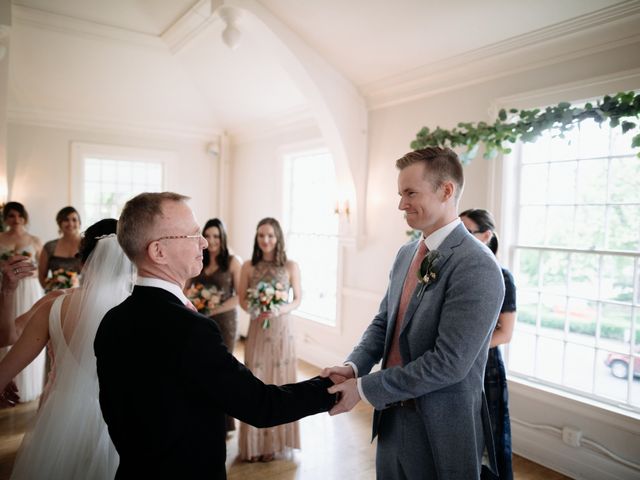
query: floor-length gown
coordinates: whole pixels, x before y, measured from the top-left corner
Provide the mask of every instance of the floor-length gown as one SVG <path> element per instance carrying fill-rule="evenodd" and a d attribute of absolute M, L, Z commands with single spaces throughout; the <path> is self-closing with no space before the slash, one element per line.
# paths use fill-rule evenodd
<path fill-rule="evenodd" d="M 270 326 L 264 330 L 261 322 L 252 316 L 247 336 L 245 351 L 245 364 L 259 379 L 268 384 L 282 385 L 296 381 L 296 366 L 295 343 L 291 327 L 290 315 L 284 314 L 270 319 Z M 270 428 L 258 429 L 240 421 L 239 446 L 240 459 L 250 460 L 260 456 L 284 452 L 289 448 L 300 448 L 299 424 L 295 422 Z M 259 281 L 274 281 L 282 283 L 288 292 L 290 281 L 286 268 L 277 266 L 272 262 L 261 261 L 253 267 L 253 273 L 249 281 L 249 288 L 254 288 Z"/>
<path fill-rule="evenodd" d="M 119 461 L 119 457 L 109 437 L 107 427 L 101 415 L 98 400 L 98 388 L 94 362 L 91 368 L 78 364 L 76 354 L 72 353 L 63 334 L 61 312 L 64 296 L 54 299 L 49 317 L 50 346 L 54 353 L 55 365 L 52 385 L 39 411 L 18 452 L 10 480 L 62 479 L 67 480 L 112 480 L 115 476 Z M 95 386 L 91 389 L 84 389 L 77 386 L 87 384 Z M 88 376 L 89 380 L 83 380 L 82 376 Z"/>
<path fill-rule="evenodd" d="M 45 351 L 43 350 L 31 363 L 16 376 L 15 381 L 20 397 L 20 402 L 26 402 L 34 400 L 42 394 L 45 377 Z M 44 293 L 39 283 L 37 276 L 35 275 L 20 280 L 16 288 L 14 306 L 13 319 L 25 313 L 42 297 Z M 18 253 L 27 252 L 35 259 L 35 249 L 30 244 L 27 248 L 18 249 Z M 9 351 L 10 347 L 0 348 L 0 359 Z M 13 254 L 13 250 L 4 249 L 3 253 L 9 255 Z"/>

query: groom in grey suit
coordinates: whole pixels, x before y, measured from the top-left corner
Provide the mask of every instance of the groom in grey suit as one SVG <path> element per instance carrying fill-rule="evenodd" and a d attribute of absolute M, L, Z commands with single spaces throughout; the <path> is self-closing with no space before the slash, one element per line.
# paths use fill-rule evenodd
<path fill-rule="evenodd" d="M 464 183 L 462 166 L 456 154 L 449 149 L 431 147 L 409 153 L 397 161 L 399 204 L 409 226 L 423 233 L 422 239 L 401 246 L 392 268 L 388 287 L 377 314 L 344 365 L 325 369 L 322 375 L 345 381 L 330 388 L 330 393 L 339 393 L 341 400 L 331 411 L 333 415 L 351 410 L 361 399 L 375 406 L 373 436 L 378 438 L 376 466 L 378 479 L 479 479 L 483 456 L 495 472 L 493 444 L 483 387 L 484 372 L 490 339 L 503 301 L 504 291 L 503 277 L 493 254 L 467 231 L 458 218 L 458 204 Z M 383 365 L 380 371 L 368 373 L 380 359 Z"/>

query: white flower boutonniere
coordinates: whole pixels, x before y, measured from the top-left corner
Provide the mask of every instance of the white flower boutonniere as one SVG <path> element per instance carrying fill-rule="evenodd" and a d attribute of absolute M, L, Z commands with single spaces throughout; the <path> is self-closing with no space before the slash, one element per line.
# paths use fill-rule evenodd
<path fill-rule="evenodd" d="M 430 250 L 425 256 L 421 263 L 417 274 L 421 287 L 418 293 L 418 297 L 421 297 L 426 287 L 436 281 L 438 277 L 438 270 L 437 265 L 440 258 L 440 253 L 436 250 Z"/>

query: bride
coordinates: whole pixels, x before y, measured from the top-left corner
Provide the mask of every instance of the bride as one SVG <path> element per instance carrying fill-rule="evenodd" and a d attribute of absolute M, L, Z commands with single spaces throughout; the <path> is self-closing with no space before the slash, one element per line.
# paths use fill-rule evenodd
<path fill-rule="evenodd" d="M 133 275 L 133 268 L 118 244 L 115 235 L 116 219 L 104 219 L 88 228 L 79 248 L 83 263 L 81 287 L 43 301 L 36 309 L 25 314 L 31 317 L 17 342 L 0 364 L 0 392 L 14 376 L 38 354 L 50 338 L 54 353 L 53 373 L 46 396 L 30 430 L 26 434 L 16 459 L 11 479 L 114 479 L 119 459 L 110 439 L 99 408 L 96 364 L 93 348 L 95 333 L 102 318 L 109 309 L 120 303 L 131 293 Z"/>

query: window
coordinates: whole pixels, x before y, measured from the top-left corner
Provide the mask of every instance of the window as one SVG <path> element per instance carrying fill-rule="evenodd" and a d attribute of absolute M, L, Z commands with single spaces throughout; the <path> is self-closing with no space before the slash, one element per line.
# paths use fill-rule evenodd
<path fill-rule="evenodd" d="M 163 159 L 167 156 L 167 152 L 160 152 L 98 145 L 74 144 L 73 192 L 74 196 L 73 201 L 81 211 L 84 225 L 88 226 L 103 218 L 118 218 L 126 201 L 142 191 L 163 191 L 164 163 Z"/>
<path fill-rule="evenodd" d="M 330 325 L 335 325 L 336 309 L 336 290 L 338 254 L 338 217 L 334 212 L 334 205 L 337 198 L 336 176 L 332 156 L 325 150 L 298 153 L 284 156 L 284 174 L 286 243 L 288 256 L 299 264 L 302 278 L 302 302 L 298 312 L 314 320 Z"/>
<path fill-rule="evenodd" d="M 528 377 L 584 396 L 640 412 L 640 383 L 633 378 L 640 373 L 640 161 L 631 147 L 631 138 L 638 130 L 622 135 L 620 128 L 612 129 L 589 120 L 583 122 L 563 139 L 548 134 L 520 147 L 518 221 L 514 254 L 514 270 L 518 291 L 518 318 L 515 335 L 508 349 L 508 364 L 511 374 Z"/>

